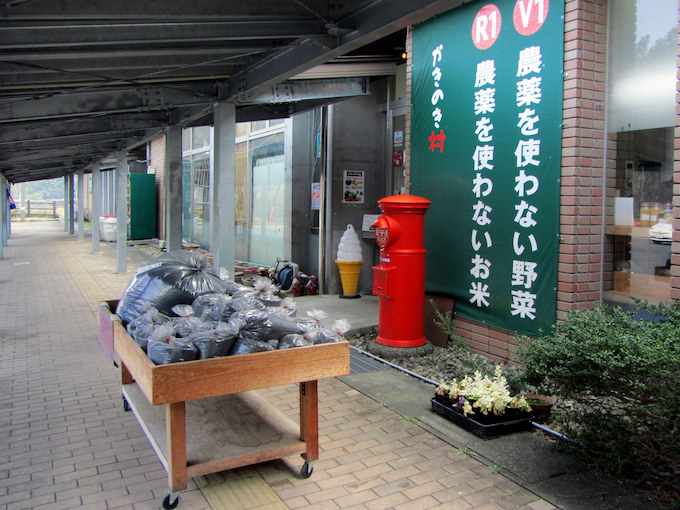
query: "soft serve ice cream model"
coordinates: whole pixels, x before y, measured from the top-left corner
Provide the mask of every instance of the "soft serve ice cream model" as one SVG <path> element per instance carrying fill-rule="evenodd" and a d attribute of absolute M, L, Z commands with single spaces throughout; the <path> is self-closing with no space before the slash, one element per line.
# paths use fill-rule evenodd
<path fill-rule="evenodd" d="M 364 262 L 359 238 L 353 226 L 350 223 L 342 236 L 339 243 L 337 252 L 336 263 L 339 267 L 343 290 L 343 294 L 340 295 L 341 298 L 358 298 L 357 290 L 361 266 Z"/>

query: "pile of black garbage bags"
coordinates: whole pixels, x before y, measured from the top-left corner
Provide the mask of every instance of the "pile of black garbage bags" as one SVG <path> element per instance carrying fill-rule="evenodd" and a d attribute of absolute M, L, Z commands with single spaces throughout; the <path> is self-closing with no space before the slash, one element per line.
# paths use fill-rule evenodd
<path fill-rule="evenodd" d="M 132 279 L 118 304 L 116 311 L 130 335 L 154 363 L 162 364 L 312 345 L 340 341 L 349 328 L 347 320 L 338 320 L 329 328 L 323 326 L 321 321 L 327 316 L 323 311 L 313 310 L 304 318 L 298 318 L 295 303 L 290 297 L 283 299 L 276 294 L 276 288 L 266 277 L 256 282 L 252 287 L 221 279 L 202 252 L 180 250 L 165 254 L 140 269 Z"/>

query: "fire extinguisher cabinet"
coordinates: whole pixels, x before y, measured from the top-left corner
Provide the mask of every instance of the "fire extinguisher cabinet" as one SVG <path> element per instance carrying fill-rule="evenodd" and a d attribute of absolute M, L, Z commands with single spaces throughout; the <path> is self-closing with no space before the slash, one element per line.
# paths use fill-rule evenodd
<path fill-rule="evenodd" d="M 380 248 L 380 264 L 373 267 L 373 294 L 380 297 L 379 316 L 379 331 L 376 340 L 378 344 L 394 347 L 419 347 L 426 343 L 424 332 L 425 262 L 426 252 L 424 248 L 424 216 L 430 205 L 430 201 L 420 197 L 409 195 L 397 195 L 384 198 L 378 201 L 383 213 L 373 225 L 376 241 Z"/>

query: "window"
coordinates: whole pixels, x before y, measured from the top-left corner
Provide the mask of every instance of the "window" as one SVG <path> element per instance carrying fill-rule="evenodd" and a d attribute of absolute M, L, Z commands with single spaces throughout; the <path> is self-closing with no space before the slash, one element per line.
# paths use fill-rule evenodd
<path fill-rule="evenodd" d="M 182 232 L 183 239 L 189 242 L 198 244 L 205 249 L 209 249 L 210 235 L 210 180 L 211 158 L 211 126 L 201 126 L 184 130 L 182 135 L 183 145 L 183 187 L 182 191 L 183 199 L 183 209 Z M 192 151 L 186 148 L 193 147 Z"/>
<path fill-rule="evenodd" d="M 613 176 L 613 209 L 610 213 L 607 229 L 613 248 L 613 291 L 607 298 L 624 303 L 627 295 L 657 303 L 670 300 L 670 272 L 675 110 L 677 31 L 677 3 L 673 0 L 624 0 L 610 3 L 608 71 L 607 149 L 615 149 L 616 159 L 610 162 L 609 176 Z"/>
<path fill-rule="evenodd" d="M 283 257 L 284 201 L 284 178 L 285 174 L 284 135 L 287 123 L 283 120 L 236 124 L 235 185 L 235 259 L 242 261 L 266 265 L 274 263 L 277 257 Z M 183 158 L 183 238 L 187 241 L 199 244 L 202 248 L 210 250 L 210 175 L 212 163 L 211 126 L 189 128 L 183 132 Z"/>

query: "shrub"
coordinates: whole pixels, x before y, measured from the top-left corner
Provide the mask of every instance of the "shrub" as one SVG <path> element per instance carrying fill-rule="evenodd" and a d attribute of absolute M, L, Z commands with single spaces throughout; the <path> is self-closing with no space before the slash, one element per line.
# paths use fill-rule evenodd
<path fill-rule="evenodd" d="M 452 312 L 441 313 L 438 309 L 433 299 L 428 300 L 435 313 L 436 317 L 433 321 L 435 325 L 439 327 L 448 337 L 448 345 L 458 351 L 465 352 L 469 351 L 470 346 L 469 341 L 460 335 L 457 331 Z"/>
<path fill-rule="evenodd" d="M 519 337 L 518 359 L 526 365 L 526 381 L 574 404 L 557 419 L 564 434 L 575 441 L 575 451 L 611 473 L 624 474 L 648 483 L 676 485 L 680 479 L 680 305 L 653 307 L 642 303 L 651 313 L 667 317 L 668 321 L 656 322 L 635 319 L 633 313 L 614 307 L 601 306 L 594 310 L 569 313 L 565 321 L 555 325 L 554 333 L 536 338 Z"/>

